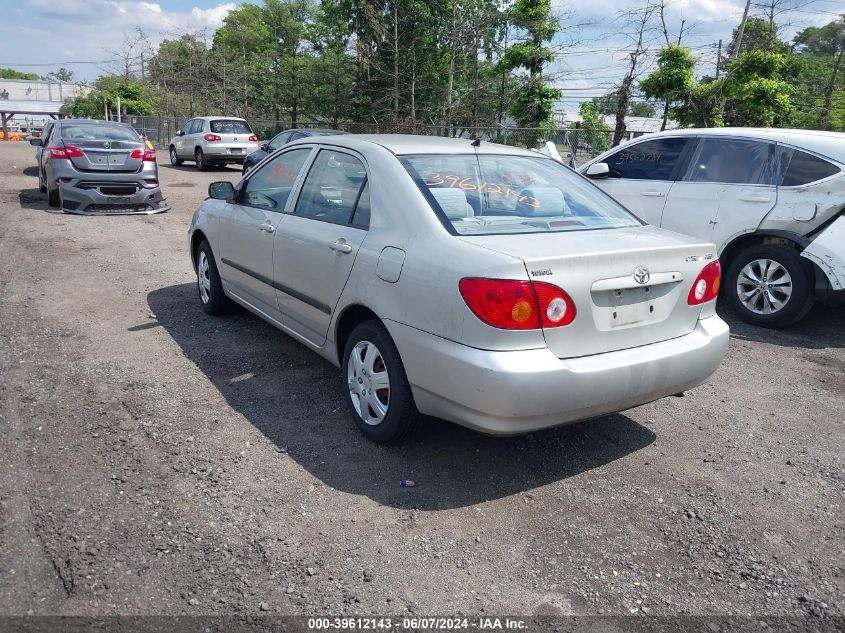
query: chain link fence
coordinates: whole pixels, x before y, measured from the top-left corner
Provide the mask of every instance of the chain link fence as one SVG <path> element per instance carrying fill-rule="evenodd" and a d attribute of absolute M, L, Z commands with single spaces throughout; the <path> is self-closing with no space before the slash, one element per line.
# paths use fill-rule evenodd
<path fill-rule="evenodd" d="M 335 127 L 320 121 L 298 121 L 297 128 L 331 128 L 350 133 L 371 134 L 412 134 L 474 139 L 526 148 L 540 148 L 548 141 L 553 142 L 564 160 L 574 168 L 611 147 L 612 132 L 576 127 L 570 127 L 551 130 L 544 128 L 528 128 L 489 126 L 484 127 L 442 126 L 403 123 L 355 122 L 341 122 Z M 159 149 L 165 149 L 187 119 L 183 118 L 156 116 L 130 116 L 123 119 Z M 268 140 L 277 133 L 291 128 L 290 122 L 270 120 L 254 120 L 249 123 L 261 141 Z"/>

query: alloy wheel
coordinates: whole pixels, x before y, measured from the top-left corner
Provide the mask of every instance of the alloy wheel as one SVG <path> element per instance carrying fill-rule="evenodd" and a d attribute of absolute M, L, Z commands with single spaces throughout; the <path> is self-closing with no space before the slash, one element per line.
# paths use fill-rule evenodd
<path fill-rule="evenodd" d="M 201 299 L 204 304 L 208 303 L 210 299 L 211 287 L 211 282 L 209 274 L 209 262 L 205 252 L 200 251 L 198 256 L 197 269 L 198 286 Z"/>
<path fill-rule="evenodd" d="M 390 385 L 388 371 L 382 354 L 372 342 L 363 340 L 356 344 L 352 350 L 348 365 L 347 375 L 349 392 L 354 409 L 364 422 L 371 426 L 377 426 L 383 421 L 388 411 L 390 400 Z"/>
<path fill-rule="evenodd" d="M 756 314 L 766 315 L 776 313 L 786 306 L 793 292 L 793 282 L 789 273 L 783 265 L 773 259 L 756 259 L 745 265 L 737 278 L 736 290 L 739 300 L 747 309 Z"/>

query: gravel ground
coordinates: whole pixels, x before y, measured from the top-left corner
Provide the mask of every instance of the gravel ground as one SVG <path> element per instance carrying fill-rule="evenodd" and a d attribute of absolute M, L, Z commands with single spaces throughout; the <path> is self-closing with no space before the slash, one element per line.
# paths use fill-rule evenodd
<path fill-rule="evenodd" d="M 525 437 L 495 440 L 433 419 L 403 447 L 384 448 L 365 442 L 346 413 L 339 371 L 247 312 L 220 319 L 205 316 L 198 304 L 185 240 L 189 220 L 211 180 L 238 178 L 235 166 L 205 173 L 162 165 L 160 176 L 173 211 L 159 216 L 92 218 L 55 213 L 38 190 L 32 147 L 0 142 L 0 615 L 55 614 L 94 616 L 121 614 L 596 614 L 841 616 L 845 610 L 845 451 L 845 311 L 818 305 L 800 325 L 777 333 L 744 325 L 728 315 L 733 331 L 728 357 L 712 381 L 680 398 L 670 398 L 618 414 Z M 416 479 L 416 488 L 401 488 L 399 479 Z"/>

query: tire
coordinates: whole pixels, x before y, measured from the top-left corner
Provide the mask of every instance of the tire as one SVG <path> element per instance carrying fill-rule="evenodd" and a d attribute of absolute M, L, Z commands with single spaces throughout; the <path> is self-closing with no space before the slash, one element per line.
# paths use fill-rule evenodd
<path fill-rule="evenodd" d="M 169 151 L 170 161 L 171 165 L 177 167 L 182 165 L 183 163 L 182 159 L 179 159 L 175 147 L 171 146 Z"/>
<path fill-rule="evenodd" d="M 403 364 L 396 346 L 383 324 L 375 319 L 360 324 L 352 331 L 344 350 L 342 369 L 347 385 L 348 405 L 356 424 L 368 439 L 379 444 L 398 443 L 407 436 L 418 423 L 422 416 L 417 410 Z M 372 377 L 377 374 L 382 380 L 378 383 L 387 387 L 373 389 Z M 374 354 L 371 361 L 368 354 Z"/>
<path fill-rule="evenodd" d="M 49 189 L 48 187 L 47 192 L 48 202 L 49 206 L 56 208 L 61 207 L 61 198 L 60 193 L 58 188 L 54 189 Z"/>
<path fill-rule="evenodd" d="M 207 171 L 209 167 L 208 163 L 205 160 L 204 154 L 200 148 L 196 148 L 194 156 L 197 169 L 201 171 Z"/>
<path fill-rule="evenodd" d="M 233 302 L 225 295 L 216 263 L 211 247 L 207 240 L 203 240 L 198 249 L 196 259 L 197 287 L 201 305 L 206 313 L 213 316 L 219 316 L 230 312 L 234 306 Z"/>
<path fill-rule="evenodd" d="M 728 269 L 724 286 L 727 301 L 744 321 L 762 327 L 777 328 L 789 326 L 804 317 L 813 304 L 814 296 L 813 286 L 814 272 L 811 263 L 803 261 L 798 253 L 789 247 L 763 244 L 750 247 L 734 257 Z"/>

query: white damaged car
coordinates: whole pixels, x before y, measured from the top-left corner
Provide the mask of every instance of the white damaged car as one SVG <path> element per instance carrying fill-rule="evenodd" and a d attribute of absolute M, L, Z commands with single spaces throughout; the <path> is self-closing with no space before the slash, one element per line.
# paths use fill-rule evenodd
<path fill-rule="evenodd" d="M 808 312 L 815 299 L 845 299 L 845 133 L 806 130 L 721 128 L 677 130 L 641 137 L 598 156 L 579 170 L 640 218 L 654 225 L 716 243 L 724 272 L 723 295 L 745 321 L 761 326 L 782 327 L 796 322 Z"/>

